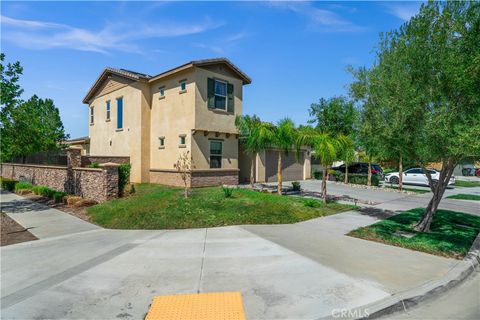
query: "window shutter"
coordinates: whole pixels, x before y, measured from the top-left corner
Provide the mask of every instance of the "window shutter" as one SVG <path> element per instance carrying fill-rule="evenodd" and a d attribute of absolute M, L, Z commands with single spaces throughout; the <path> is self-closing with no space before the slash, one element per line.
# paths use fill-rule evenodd
<path fill-rule="evenodd" d="M 215 93 L 214 95 L 215 89 L 215 83 L 214 79 L 208 78 L 207 93 L 207 104 L 208 108 L 214 108 L 215 106 Z"/>
<path fill-rule="evenodd" d="M 227 93 L 228 101 L 227 108 L 227 112 L 234 113 L 234 96 L 233 91 L 234 93 L 234 88 L 233 84 L 228 84 L 227 87 Z"/>

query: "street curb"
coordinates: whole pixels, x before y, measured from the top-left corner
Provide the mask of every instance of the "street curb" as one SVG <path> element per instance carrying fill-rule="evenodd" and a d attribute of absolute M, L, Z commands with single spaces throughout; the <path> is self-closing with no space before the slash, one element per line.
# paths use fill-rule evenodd
<path fill-rule="evenodd" d="M 358 319 L 374 319 L 400 311 L 405 311 L 425 300 L 441 293 L 445 292 L 459 284 L 474 272 L 480 264 L 480 232 L 473 243 L 466 257 L 452 268 L 448 272 L 443 278 L 428 282 L 418 287 L 394 294 L 379 301 L 356 308 L 352 308 L 347 314 L 347 316 Z"/>

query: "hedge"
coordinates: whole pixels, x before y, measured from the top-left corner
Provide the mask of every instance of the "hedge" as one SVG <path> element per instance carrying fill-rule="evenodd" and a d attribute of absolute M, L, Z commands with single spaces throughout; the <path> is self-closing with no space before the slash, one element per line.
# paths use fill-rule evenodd
<path fill-rule="evenodd" d="M 15 186 L 18 182 L 18 181 L 1 177 L 0 180 L 1 188 L 4 190 L 10 191 L 14 191 L 15 190 Z"/>
<path fill-rule="evenodd" d="M 348 174 L 348 183 L 355 184 L 363 185 L 367 185 L 368 181 L 368 175 L 364 174 Z M 380 180 L 378 176 L 372 174 L 371 181 L 373 186 L 379 186 Z M 335 175 L 336 181 L 344 181 L 345 179 L 345 174 L 338 171 Z"/>
<path fill-rule="evenodd" d="M 121 164 L 119 167 L 118 171 L 119 177 L 119 194 L 121 197 L 124 193 L 125 186 L 129 183 L 130 172 L 131 168 L 131 164 Z"/>

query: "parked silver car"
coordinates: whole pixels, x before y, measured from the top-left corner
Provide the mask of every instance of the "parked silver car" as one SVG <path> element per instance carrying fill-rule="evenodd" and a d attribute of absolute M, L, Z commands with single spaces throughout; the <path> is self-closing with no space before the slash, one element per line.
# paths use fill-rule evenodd
<path fill-rule="evenodd" d="M 422 168 L 412 168 L 403 172 L 403 184 L 421 185 L 428 186 L 429 184 L 427 175 L 424 172 Z M 396 184 L 400 183 L 399 182 L 399 172 L 393 172 L 385 175 L 385 182 Z M 433 183 L 437 183 L 440 176 L 440 172 L 432 169 L 428 169 L 431 175 Z M 448 184 L 450 186 L 455 184 L 455 178 L 453 174 Z"/>

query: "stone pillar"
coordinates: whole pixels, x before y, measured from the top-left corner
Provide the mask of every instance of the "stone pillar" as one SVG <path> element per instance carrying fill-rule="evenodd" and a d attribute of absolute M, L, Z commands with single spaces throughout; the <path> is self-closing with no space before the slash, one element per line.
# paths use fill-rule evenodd
<path fill-rule="evenodd" d="M 82 148 L 77 146 L 70 146 L 67 150 L 67 167 L 73 167 L 71 168 L 77 167 L 81 167 L 81 156 Z"/>
<path fill-rule="evenodd" d="M 104 201 L 107 201 L 119 197 L 119 173 L 118 169 L 120 165 L 119 164 L 108 162 L 110 163 L 106 163 L 100 164 L 103 174 L 103 191 Z"/>

